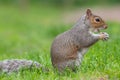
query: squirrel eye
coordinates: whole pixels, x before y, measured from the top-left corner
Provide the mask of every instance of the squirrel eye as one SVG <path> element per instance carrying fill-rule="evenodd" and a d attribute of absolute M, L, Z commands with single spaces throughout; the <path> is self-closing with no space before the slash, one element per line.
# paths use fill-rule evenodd
<path fill-rule="evenodd" d="M 96 18 L 98 19 L 95 19 L 96 22 L 100 22 L 100 19 Z"/>

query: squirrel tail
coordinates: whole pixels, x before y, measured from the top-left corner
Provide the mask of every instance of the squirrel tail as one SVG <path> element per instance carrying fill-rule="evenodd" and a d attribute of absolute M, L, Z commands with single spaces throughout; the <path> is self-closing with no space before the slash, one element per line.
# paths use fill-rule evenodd
<path fill-rule="evenodd" d="M 6 73 L 17 72 L 21 69 L 29 69 L 34 68 L 38 69 L 43 68 L 44 70 L 43 66 L 44 65 L 42 65 L 38 62 L 30 60 L 22 59 L 13 59 L 9 60 L 6 60 L 0 61 L 0 72 Z"/>

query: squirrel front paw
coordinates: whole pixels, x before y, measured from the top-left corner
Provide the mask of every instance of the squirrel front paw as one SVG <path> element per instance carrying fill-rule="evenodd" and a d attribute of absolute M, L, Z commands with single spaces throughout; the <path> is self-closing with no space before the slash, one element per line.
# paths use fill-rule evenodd
<path fill-rule="evenodd" d="M 101 32 L 100 35 L 100 39 L 106 41 L 104 40 L 108 40 L 109 36 L 110 35 L 105 32 Z"/>

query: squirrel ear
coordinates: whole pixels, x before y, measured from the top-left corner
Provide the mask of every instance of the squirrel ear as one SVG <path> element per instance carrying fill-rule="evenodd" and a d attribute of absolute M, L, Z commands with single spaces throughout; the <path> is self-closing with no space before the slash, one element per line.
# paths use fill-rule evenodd
<path fill-rule="evenodd" d="M 86 13 L 88 18 L 92 15 L 92 13 L 90 9 L 87 9 Z"/>

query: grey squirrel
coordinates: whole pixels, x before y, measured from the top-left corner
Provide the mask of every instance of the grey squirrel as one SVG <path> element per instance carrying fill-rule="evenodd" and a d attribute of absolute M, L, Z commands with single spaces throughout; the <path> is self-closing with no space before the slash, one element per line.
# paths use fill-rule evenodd
<path fill-rule="evenodd" d="M 64 71 L 65 68 L 68 68 L 74 70 L 75 68 L 76 67 L 80 65 L 83 57 L 84 57 L 84 55 L 89 48 L 91 46 L 99 40 L 106 40 L 110 37 L 109 36 L 107 33 L 103 32 L 96 34 L 93 32 L 100 32 L 101 29 L 106 29 L 107 27 L 106 23 L 102 20 L 102 18 L 96 15 L 92 14 L 91 10 L 89 9 L 87 9 L 86 14 L 82 16 L 78 22 L 70 29 L 67 31 L 63 33 L 62 33 L 55 38 L 51 46 L 51 60 L 53 67 L 58 69 L 59 72 Z M 16 71 L 20 71 L 18 70 L 25 67 L 29 68 L 35 66 L 38 68 L 42 67 L 42 65 L 40 63 L 29 60 L 26 60 L 14 59 L 12 60 L 8 60 L 0 61 L 0 70 L 7 73 Z"/>
<path fill-rule="evenodd" d="M 63 71 L 66 68 L 72 69 L 73 70 L 78 66 L 80 65 L 83 57 L 86 52 L 89 48 L 91 46 L 99 40 L 106 40 L 110 37 L 109 36 L 107 33 L 103 32 L 96 34 L 93 32 L 100 32 L 101 29 L 106 29 L 107 27 L 106 23 L 102 20 L 102 18 L 98 16 L 93 14 L 90 9 L 87 9 L 86 14 L 81 17 L 80 19 L 72 28 L 65 32 L 57 36 L 53 42 L 51 48 L 51 59 L 53 66 L 59 70 L 59 71 Z"/>

